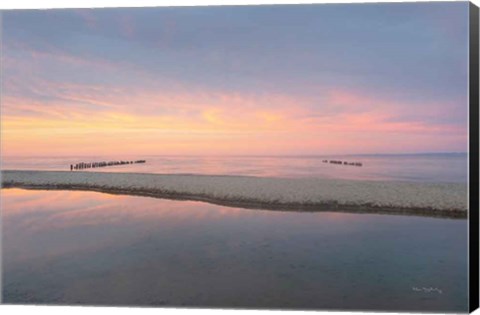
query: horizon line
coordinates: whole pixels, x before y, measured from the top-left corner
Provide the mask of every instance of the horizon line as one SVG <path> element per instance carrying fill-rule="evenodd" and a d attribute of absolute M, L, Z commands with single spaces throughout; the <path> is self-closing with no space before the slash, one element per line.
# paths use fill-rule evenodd
<path fill-rule="evenodd" d="M 119 154 L 117 155 L 126 157 L 133 156 L 141 156 L 146 157 L 150 156 L 181 157 L 317 157 L 340 156 L 388 156 L 411 155 L 450 155 L 469 154 L 469 151 L 454 151 L 448 152 L 442 151 L 444 152 L 425 152 L 403 153 L 343 153 L 321 154 L 138 154 L 134 155 L 130 154 Z M 81 154 L 79 155 L 0 155 L 0 161 L 4 158 L 37 158 L 48 157 L 52 158 L 59 157 L 57 158 L 66 157 L 107 157 L 111 155 L 107 154 L 91 154 L 89 155 Z"/>

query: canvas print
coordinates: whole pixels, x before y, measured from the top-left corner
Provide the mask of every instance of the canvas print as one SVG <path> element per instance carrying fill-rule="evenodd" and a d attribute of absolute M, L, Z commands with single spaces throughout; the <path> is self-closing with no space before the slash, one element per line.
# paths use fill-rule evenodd
<path fill-rule="evenodd" d="M 1 139 L 2 303 L 23 304 L 348 310 L 441 312 L 468 312 L 469 300 L 468 228 L 469 210 L 469 27 L 472 5 L 466 2 L 220 6 L 87 9 L 9 10 L 1 11 Z"/>

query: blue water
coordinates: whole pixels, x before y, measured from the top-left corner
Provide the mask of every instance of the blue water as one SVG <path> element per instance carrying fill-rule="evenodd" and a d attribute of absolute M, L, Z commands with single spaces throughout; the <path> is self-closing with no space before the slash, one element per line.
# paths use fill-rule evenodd
<path fill-rule="evenodd" d="M 270 177 L 310 177 L 375 180 L 387 180 L 429 182 L 459 182 L 466 183 L 468 175 L 468 153 L 445 153 L 443 154 L 382 155 L 304 156 L 159 156 L 98 156 L 76 157 L 2 157 L 2 169 L 55 170 L 69 170 L 70 164 L 100 161 L 146 159 L 147 164 L 135 164 L 91 169 L 86 171 L 119 172 L 163 173 L 171 174 L 176 173 L 235 175 Z M 322 163 L 326 159 L 331 159 L 363 163 L 363 167 Z"/>
<path fill-rule="evenodd" d="M 466 312 L 468 299 L 467 220 L 457 220 L 394 215 L 265 211 L 240 209 L 190 201 L 178 201 L 74 191 L 33 191 L 18 189 L 2 189 L 3 252 L 3 298 L 5 303 L 128 305 L 148 305 L 259 308 L 299 308 L 407 311 Z"/>

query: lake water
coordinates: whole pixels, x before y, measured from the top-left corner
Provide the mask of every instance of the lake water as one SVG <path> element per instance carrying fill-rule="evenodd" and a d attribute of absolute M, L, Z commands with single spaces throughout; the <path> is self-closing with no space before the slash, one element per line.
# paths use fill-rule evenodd
<path fill-rule="evenodd" d="M 176 173 L 201 174 L 242 175 L 268 177 L 311 177 L 376 180 L 389 180 L 435 182 L 459 182 L 466 183 L 468 175 L 468 155 L 466 153 L 448 154 L 387 155 L 309 156 L 288 157 L 272 156 L 171 156 L 123 156 L 119 157 L 105 156 L 75 157 L 3 157 L 1 169 L 54 170 L 69 170 L 71 164 L 82 162 L 93 162 L 102 161 L 147 159 L 147 164 L 134 164 L 90 169 L 86 171 L 119 172 L 161 173 L 171 174 Z M 363 167 L 322 163 L 326 159 L 331 159 L 352 162 L 363 162 Z"/>
<path fill-rule="evenodd" d="M 407 216 L 335 213 L 309 213 L 238 209 L 191 201 L 177 201 L 76 191 L 33 191 L 18 189 L 2 189 L 3 249 L 3 298 L 5 303 L 71 304 L 263 308 L 303 308 L 467 312 L 467 220 L 457 220 Z"/>

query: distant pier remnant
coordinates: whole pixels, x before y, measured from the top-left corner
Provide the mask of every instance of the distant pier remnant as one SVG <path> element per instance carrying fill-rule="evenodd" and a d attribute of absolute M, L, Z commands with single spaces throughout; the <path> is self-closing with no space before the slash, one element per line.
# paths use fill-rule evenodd
<path fill-rule="evenodd" d="M 91 162 L 81 162 L 76 164 L 72 164 L 70 165 L 70 169 L 71 171 L 76 170 L 80 170 L 92 168 L 96 168 L 103 167 L 121 165 L 146 163 L 146 160 L 135 160 L 133 161 L 111 161 Z"/>
<path fill-rule="evenodd" d="M 323 163 L 328 163 L 333 164 L 344 165 L 353 166 L 362 167 L 363 165 L 363 163 L 359 162 L 352 162 L 337 160 L 322 160 Z"/>

